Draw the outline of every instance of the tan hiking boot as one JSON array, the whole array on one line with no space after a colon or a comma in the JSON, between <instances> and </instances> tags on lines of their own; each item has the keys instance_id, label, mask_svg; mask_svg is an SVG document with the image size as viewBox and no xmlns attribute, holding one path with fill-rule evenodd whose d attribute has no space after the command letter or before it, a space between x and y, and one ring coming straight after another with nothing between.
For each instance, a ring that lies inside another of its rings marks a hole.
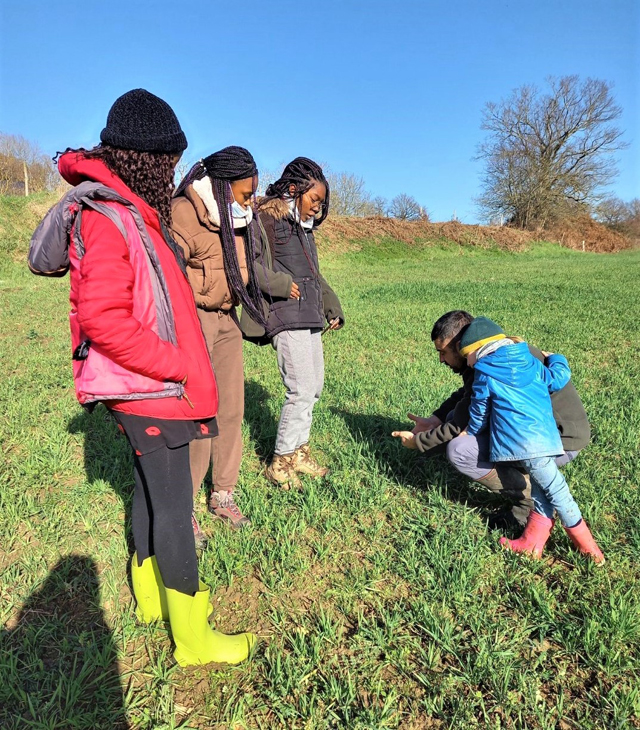
<instances>
[{"instance_id":1,"label":"tan hiking boot","mask_svg":"<svg viewBox=\"0 0 640 730\"><path fill-rule=\"evenodd\" d=\"M294 453L294 467L296 472L318 478L326 476L330 472L328 468L322 466L311 456L309 444L308 443L299 447Z\"/></svg>"},{"instance_id":2,"label":"tan hiking boot","mask_svg":"<svg viewBox=\"0 0 640 730\"><path fill-rule=\"evenodd\" d=\"M476 481L494 493L503 497L513 504L510 509L501 511L489 518L489 525L492 529L496 528L519 529L526 527L529 514L534 505L531 496L531 486L529 476L521 472L516 468L506 464L499 464L496 469L492 469L486 476Z\"/></svg>"},{"instance_id":3,"label":"tan hiking boot","mask_svg":"<svg viewBox=\"0 0 640 730\"><path fill-rule=\"evenodd\" d=\"M294 461L295 459L295 453L280 455L275 453L272 460L265 470L265 475L269 481L287 491L291 488L300 489L302 485L296 473Z\"/></svg>"}]
</instances>

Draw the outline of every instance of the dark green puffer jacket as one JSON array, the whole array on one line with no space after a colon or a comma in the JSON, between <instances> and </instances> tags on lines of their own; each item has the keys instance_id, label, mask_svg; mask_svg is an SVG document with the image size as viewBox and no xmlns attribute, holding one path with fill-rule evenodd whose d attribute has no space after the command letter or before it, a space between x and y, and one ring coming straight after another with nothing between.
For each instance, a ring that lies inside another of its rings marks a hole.
<instances>
[{"instance_id":1,"label":"dark green puffer jacket","mask_svg":"<svg viewBox=\"0 0 640 730\"><path fill-rule=\"evenodd\" d=\"M337 317L344 324L344 315L338 298L320 273L316 245L312 231L305 231L294 225L289 216L289 209L286 201L277 199L268 201L260 208L259 217L260 235L256 235L256 257L254 261L255 272L263 295L263 306L268 325L266 331L243 313L241 319L241 328L246 338L260 343L267 341L280 332L291 329L322 329L328 322ZM293 281L298 285L301 295L300 299L289 298Z\"/></svg>"},{"instance_id":2,"label":"dark green puffer jacket","mask_svg":"<svg viewBox=\"0 0 640 730\"><path fill-rule=\"evenodd\" d=\"M416 434L416 443L419 450L430 455L441 452L448 442L457 437L468 425L473 383L475 374L472 368L467 367L462 374L463 386L452 394L433 414L442 420L443 424L430 431ZM590 426L588 418L573 382L569 381L565 387L551 395L551 399L555 421L561 436L564 451L578 451L586 447L590 440ZM544 357L541 351L529 345L530 352L543 363ZM453 410L452 418L446 422L447 415Z\"/></svg>"}]
</instances>

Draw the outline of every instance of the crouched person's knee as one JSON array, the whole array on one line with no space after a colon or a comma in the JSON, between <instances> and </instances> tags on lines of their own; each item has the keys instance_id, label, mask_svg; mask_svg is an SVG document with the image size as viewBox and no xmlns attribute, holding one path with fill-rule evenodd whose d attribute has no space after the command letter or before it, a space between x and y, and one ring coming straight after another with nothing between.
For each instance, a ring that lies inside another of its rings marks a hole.
<instances>
[{"instance_id":1,"label":"crouched person's knee","mask_svg":"<svg viewBox=\"0 0 640 730\"><path fill-rule=\"evenodd\" d=\"M466 435L464 436L459 436L453 439L447 444L446 453L448 461L460 472L465 473L473 457L475 456L474 449L475 439Z\"/></svg>"}]
</instances>

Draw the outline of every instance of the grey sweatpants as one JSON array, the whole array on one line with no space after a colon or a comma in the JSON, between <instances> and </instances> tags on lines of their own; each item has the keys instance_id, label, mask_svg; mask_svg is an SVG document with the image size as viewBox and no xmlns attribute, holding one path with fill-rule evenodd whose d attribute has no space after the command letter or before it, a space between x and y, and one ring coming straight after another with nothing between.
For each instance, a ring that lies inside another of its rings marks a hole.
<instances>
[{"instance_id":1,"label":"grey sweatpants","mask_svg":"<svg viewBox=\"0 0 640 730\"><path fill-rule=\"evenodd\" d=\"M278 364L283 382L286 388L286 395L279 422L275 448L275 453L279 455L289 454L308 441L311 427L313 407L320 397L324 382L324 360L320 329L285 330L273 337L272 344L276 351Z\"/></svg>"},{"instance_id":2,"label":"grey sweatpants","mask_svg":"<svg viewBox=\"0 0 640 730\"><path fill-rule=\"evenodd\" d=\"M488 475L496 466L489 458L490 446L490 440L489 429L475 436L466 435L454 438L447 445L447 460L460 472L473 480L481 479ZM556 465L560 467L565 465L574 459L579 451L568 451L555 458Z\"/></svg>"}]
</instances>

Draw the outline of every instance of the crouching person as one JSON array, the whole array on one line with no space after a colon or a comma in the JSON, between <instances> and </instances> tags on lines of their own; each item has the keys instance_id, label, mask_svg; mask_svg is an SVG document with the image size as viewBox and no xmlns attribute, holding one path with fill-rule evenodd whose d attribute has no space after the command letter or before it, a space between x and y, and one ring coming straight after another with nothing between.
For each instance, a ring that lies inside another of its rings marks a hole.
<instances>
[{"instance_id":1,"label":"crouching person","mask_svg":"<svg viewBox=\"0 0 640 730\"><path fill-rule=\"evenodd\" d=\"M534 503L521 538L513 540L501 537L500 544L516 553L527 553L539 559L554 526L554 513L558 514L564 528L576 548L601 566L606 560L582 517L580 510L555 462L555 458L562 454L562 445L553 417L550 394L564 387L570 380L571 373L565 356L544 352L545 364L534 358L525 342L513 342L496 323L484 317L478 317L464 331L458 345L460 353L475 371L467 431L470 436L488 432L490 441L490 456L494 462L509 462L522 468L531 481L531 495Z\"/></svg>"},{"instance_id":2,"label":"crouching person","mask_svg":"<svg viewBox=\"0 0 640 730\"><path fill-rule=\"evenodd\" d=\"M462 378L462 386L448 397L428 418L409 415L416 425L402 442L430 457L445 452L448 460L458 471L503 498L509 504L489 518L489 526L496 529L523 529L533 505L529 478L521 469L507 463L495 464L490 460L488 431L473 435L461 435L468 425L474 373L458 350L458 344L463 331L475 318L464 310L454 310L442 315L432 327L431 338L441 362ZM590 427L586 413L573 383L569 381L563 388L551 394L553 414L564 452L555 458L556 465L561 467L574 459L590 441ZM545 363L545 355L535 347L528 345L529 352L540 362Z\"/></svg>"}]
</instances>

